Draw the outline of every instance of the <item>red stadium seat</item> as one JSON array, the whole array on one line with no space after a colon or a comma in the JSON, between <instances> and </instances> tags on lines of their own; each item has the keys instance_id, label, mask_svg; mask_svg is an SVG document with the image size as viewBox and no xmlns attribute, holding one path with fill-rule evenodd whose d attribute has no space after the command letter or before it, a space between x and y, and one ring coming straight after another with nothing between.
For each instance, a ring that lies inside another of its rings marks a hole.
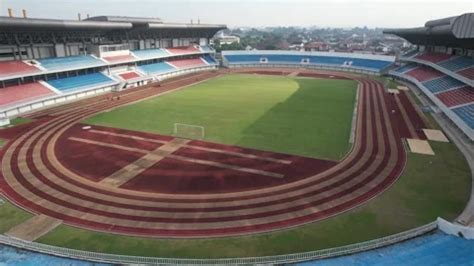
<instances>
[{"instance_id":1,"label":"red stadium seat","mask_svg":"<svg viewBox=\"0 0 474 266\"><path fill-rule=\"evenodd\" d=\"M469 68L456 72L460 75L472 80L473 78L474 80L474 67L470 67L472 68Z\"/></svg>"},{"instance_id":2,"label":"red stadium seat","mask_svg":"<svg viewBox=\"0 0 474 266\"><path fill-rule=\"evenodd\" d=\"M431 62L436 63L450 59L452 56L453 55L438 53L425 53L414 57L417 59L423 60Z\"/></svg>"},{"instance_id":3,"label":"red stadium seat","mask_svg":"<svg viewBox=\"0 0 474 266\"><path fill-rule=\"evenodd\" d=\"M141 77L140 76L137 72L133 71L129 72L127 72L119 74L120 77L125 80L129 80L137 78Z\"/></svg>"},{"instance_id":4,"label":"red stadium seat","mask_svg":"<svg viewBox=\"0 0 474 266\"><path fill-rule=\"evenodd\" d=\"M468 86L457 89L451 90L437 94L435 95L448 107L450 107L463 104L474 102L474 89Z\"/></svg>"},{"instance_id":5,"label":"red stadium seat","mask_svg":"<svg viewBox=\"0 0 474 266\"><path fill-rule=\"evenodd\" d=\"M23 75L35 73L41 71L40 69L34 66L27 64L22 61L3 61L5 62L0 62L0 78L11 76Z\"/></svg>"},{"instance_id":6,"label":"red stadium seat","mask_svg":"<svg viewBox=\"0 0 474 266\"><path fill-rule=\"evenodd\" d=\"M36 82L37 83L32 83L14 86L4 88L0 88L0 107L4 107L6 106L28 101L46 96L56 94L48 88L44 86L40 83Z\"/></svg>"},{"instance_id":7,"label":"red stadium seat","mask_svg":"<svg viewBox=\"0 0 474 266\"><path fill-rule=\"evenodd\" d=\"M439 77L444 76L444 74L438 71L428 67L422 66L420 66L416 68L405 73L405 74L410 76L416 79L421 82L423 82L435 78Z\"/></svg>"}]
</instances>

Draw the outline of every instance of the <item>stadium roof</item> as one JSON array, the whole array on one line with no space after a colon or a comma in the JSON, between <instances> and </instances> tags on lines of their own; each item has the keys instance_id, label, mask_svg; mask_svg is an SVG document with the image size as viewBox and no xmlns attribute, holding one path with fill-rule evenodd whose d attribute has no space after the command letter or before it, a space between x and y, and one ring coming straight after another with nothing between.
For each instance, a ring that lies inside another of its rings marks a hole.
<instances>
[{"instance_id":1,"label":"stadium roof","mask_svg":"<svg viewBox=\"0 0 474 266\"><path fill-rule=\"evenodd\" d=\"M24 18L0 17L0 28L4 31L26 32L30 31L47 30L56 30L60 31L67 30L82 30L86 31L90 30L101 31L126 30L148 30L178 30L182 29L187 30L206 30L212 32L212 35L218 31L226 28L226 25L216 24L198 24L164 23L160 18L143 18L131 17L109 16L99 16L83 20L64 20L48 19Z\"/></svg>"},{"instance_id":2,"label":"stadium roof","mask_svg":"<svg viewBox=\"0 0 474 266\"><path fill-rule=\"evenodd\" d=\"M474 13L467 13L462 15L429 21L425 23L424 27L397 29L388 29L384 30L384 33L397 35L405 39L414 44L419 45L442 46L457 47L470 49L474 49Z\"/></svg>"}]
</instances>

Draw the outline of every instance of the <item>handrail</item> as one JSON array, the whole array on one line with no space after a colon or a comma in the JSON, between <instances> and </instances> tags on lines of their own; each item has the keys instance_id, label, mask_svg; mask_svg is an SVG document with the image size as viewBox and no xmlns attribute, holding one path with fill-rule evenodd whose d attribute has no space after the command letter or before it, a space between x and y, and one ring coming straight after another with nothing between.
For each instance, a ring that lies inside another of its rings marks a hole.
<instances>
[{"instance_id":1,"label":"handrail","mask_svg":"<svg viewBox=\"0 0 474 266\"><path fill-rule=\"evenodd\" d=\"M403 232L381 238L339 247L307 252L282 255L256 257L234 258L204 259L168 258L164 258L122 255L102 253L58 247L40 243L28 241L4 235L0 235L0 243L22 249L62 257L107 263L134 264L263 264L292 263L344 255L348 255L354 253L383 247L422 235L437 229L437 222L435 221L428 224Z\"/></svg>"}]
</instances>

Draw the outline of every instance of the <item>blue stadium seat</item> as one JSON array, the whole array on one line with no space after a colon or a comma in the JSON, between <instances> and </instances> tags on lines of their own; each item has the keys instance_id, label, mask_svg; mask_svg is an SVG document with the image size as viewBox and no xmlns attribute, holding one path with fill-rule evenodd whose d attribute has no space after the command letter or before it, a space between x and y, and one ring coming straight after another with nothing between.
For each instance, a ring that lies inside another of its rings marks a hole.
<instances>
[{"instance_id":1,"label":"blue stadium seat","mask_svg":"<svg viewBox=\"0 0 474 266\"><path fill-rule=\"evenodd\" d=\"M318 265L326 265L330 266L335 265L403 265L407 266L416 265L473 265L474 261L474 240L469 240L445 234L440 231L435 233L423 236L387 247L340 257L326 259L296 264L301 266Z\"/></svg>"},{"instance_id":2,"label":"blue stadium seat","mask_svg":"<svg viewBox=\"0 0 474 266\"><path fill-rule=\"evenodd\" d=\"M423 81L423 85L433 93L436 93L444 91L452 88L464 86L465 84L449 76L442 76L444 77L437 78L424 82Z\"/></svg>"},{"instance_id":3,"label":"blue stadium seat","mask_svg":"<svg viewBox=\"0 0 474 266\"><path fill-rule=\"evenodd\" d=\"M137 50L131 51L135 56L141 59L151 59L165 57L170 55L162 49L145 49L143 50Z\"/></svg>"},{"instance_id":4,"label":"blue stadium seat","mask_svg":"<svg viewBox=\"0 0 474 266\"><path fill-rule=\"evenodd\" d=\"M262 56L263 55L226 55L225 58L232 64L236 64L255 63L259 63Z\"/></svg>"},{"instance_id":5,"label":"blue stadium seat","mask_svg":"<svg viewBox=\"0 0 474 266\"><path fill-rule=\"evenodd\" d=\"M102 61L89 55L84 56L74 56L68 57L48 58L36 60L41 63L41 66L48 70L57 70L68 69L83 68L101 66L107 65Z\"/></svg>"},{"instance_id":6,"label":"blue stadium seat","mask_svg":"<svg viewBox=\"0 0 474 266\"><path fill-rule=\"evenodd\" d=\"M262 57L266 57L267 58L269 63L274 63L293 64L299 64L303 61L301 60L308 57L307 56L293 55L262 55Z\"/></svg>"},{"instance_id":7,"label":"blue stadium seat","mask_svg":"<svg viewBox=\"0 0 474 266\"><path fill-rule=\"evenodd\" d=\"M452 109L453 112L457 115L472 129L474 129L474 104L469 104L471 105L468 105Z\"/></svg>"},{"instance_id":8,"label":"blue stadium seat","mask_svg":"<svg viewBox=\"0 0 474 266\"><path fill-rule=\"evenodd\" d=\"M139 69L143 72L147 74L160 74L172 72L177 70L175 68L168 64L163 62L161 62L157 63L144 65L139 66Z\"/></svg>"},{"instance_id":9,"label":"blue stadium seat","mask_svg":"<svg viewBox=\"0 0 474 266\"><path fill-rule=\"evenodd\" d=\"M213 65L217 64L217 62L212 56L208 55L204 55L203 58L207 63Z\"/></svg>"},{"instance_id":10,"label":"blue stadium seat","mask_svg":"<svg viewBox=\"0 0 474 266\"><path fill-rule=\"evenodd\" d=\"M311 56L310 59L310 64L325 65L335 65L340 66L344 64L345 62L350 61L350 59L343 57L339 57L321 56Z\"/></svg>"},{"instance_id":11,"label":"blue stadium seat","mask_svg":"<svg viewBox=\"0 0 474 266\"><path fill-rule=\"evenodd\" d=\"M340 66L344 66L348 67L374 70L378 71L387 67L392 63L388 61L354 58L347 57L327 56L323 56L290 54L287 55L283 54L243 54L241 55L225 55L225 57L230 64L256 64L260 63L262 58L266 58L269 64L301 64L304 59L309 59L309 64L317 65Z\"/></svg>"},{"instance_id":12,"label":"blue stadium seat","mask_svg":"<svg viewBox=\"0 0 474 266\"><path fill-rule=\"evenodd\" d=\"M456 57L452 59L439 63L439 65L449 70L453 71L457 71L465 68L472 67L474 66L474 59L468 58L469 57L459 56L461 57Z\"/></svg>"},{"instance_id":13,"label":"blue stadium seat","mask_svg":"<svg viewBox=\"0 0 474 266\"><path fill-rule=\"evenodd\" d=\"M106 85L110 84L111 85L118 82L113 80L101 73L96 73L92 74L89 74L72 77L56 79L47 81L48 84L61 91L69 91L74 90L85 89L94 87L102 85Z\"/></svg>"},{"instance_id":14,"label":"blue stadium seat","mask_svg":"<svg viewBox=\"0 0 474 266\"><path fill-rule=\"evenodd\" d=\"M351 59L349 58L348 60L352 61L352 66L360 67L365 68L373 69L377 70L381 70L387 67L393 63L391 62L378 60L364 59L356 58L358 59Z\"/></svg>"}]
</instances>

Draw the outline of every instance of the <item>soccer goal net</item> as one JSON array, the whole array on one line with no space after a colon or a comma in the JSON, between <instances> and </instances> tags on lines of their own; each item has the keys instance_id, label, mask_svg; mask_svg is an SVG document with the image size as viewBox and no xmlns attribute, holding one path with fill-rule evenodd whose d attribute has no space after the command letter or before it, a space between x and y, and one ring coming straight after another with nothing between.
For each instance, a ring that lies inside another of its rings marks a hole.
<instances>
[{"instance_id":1,"label":"soccer goal net","mask_svg":"<svg viewBox=\"0 0 474 266\"><path fill-rule=\"evenodd\" d=\"M195 139L199 140L204 139L205 135L205 130L203 126L194 125L179 123L175 123L174 126L173 135L176 137L190 139Z\"/></svg>"}]
</instances>

